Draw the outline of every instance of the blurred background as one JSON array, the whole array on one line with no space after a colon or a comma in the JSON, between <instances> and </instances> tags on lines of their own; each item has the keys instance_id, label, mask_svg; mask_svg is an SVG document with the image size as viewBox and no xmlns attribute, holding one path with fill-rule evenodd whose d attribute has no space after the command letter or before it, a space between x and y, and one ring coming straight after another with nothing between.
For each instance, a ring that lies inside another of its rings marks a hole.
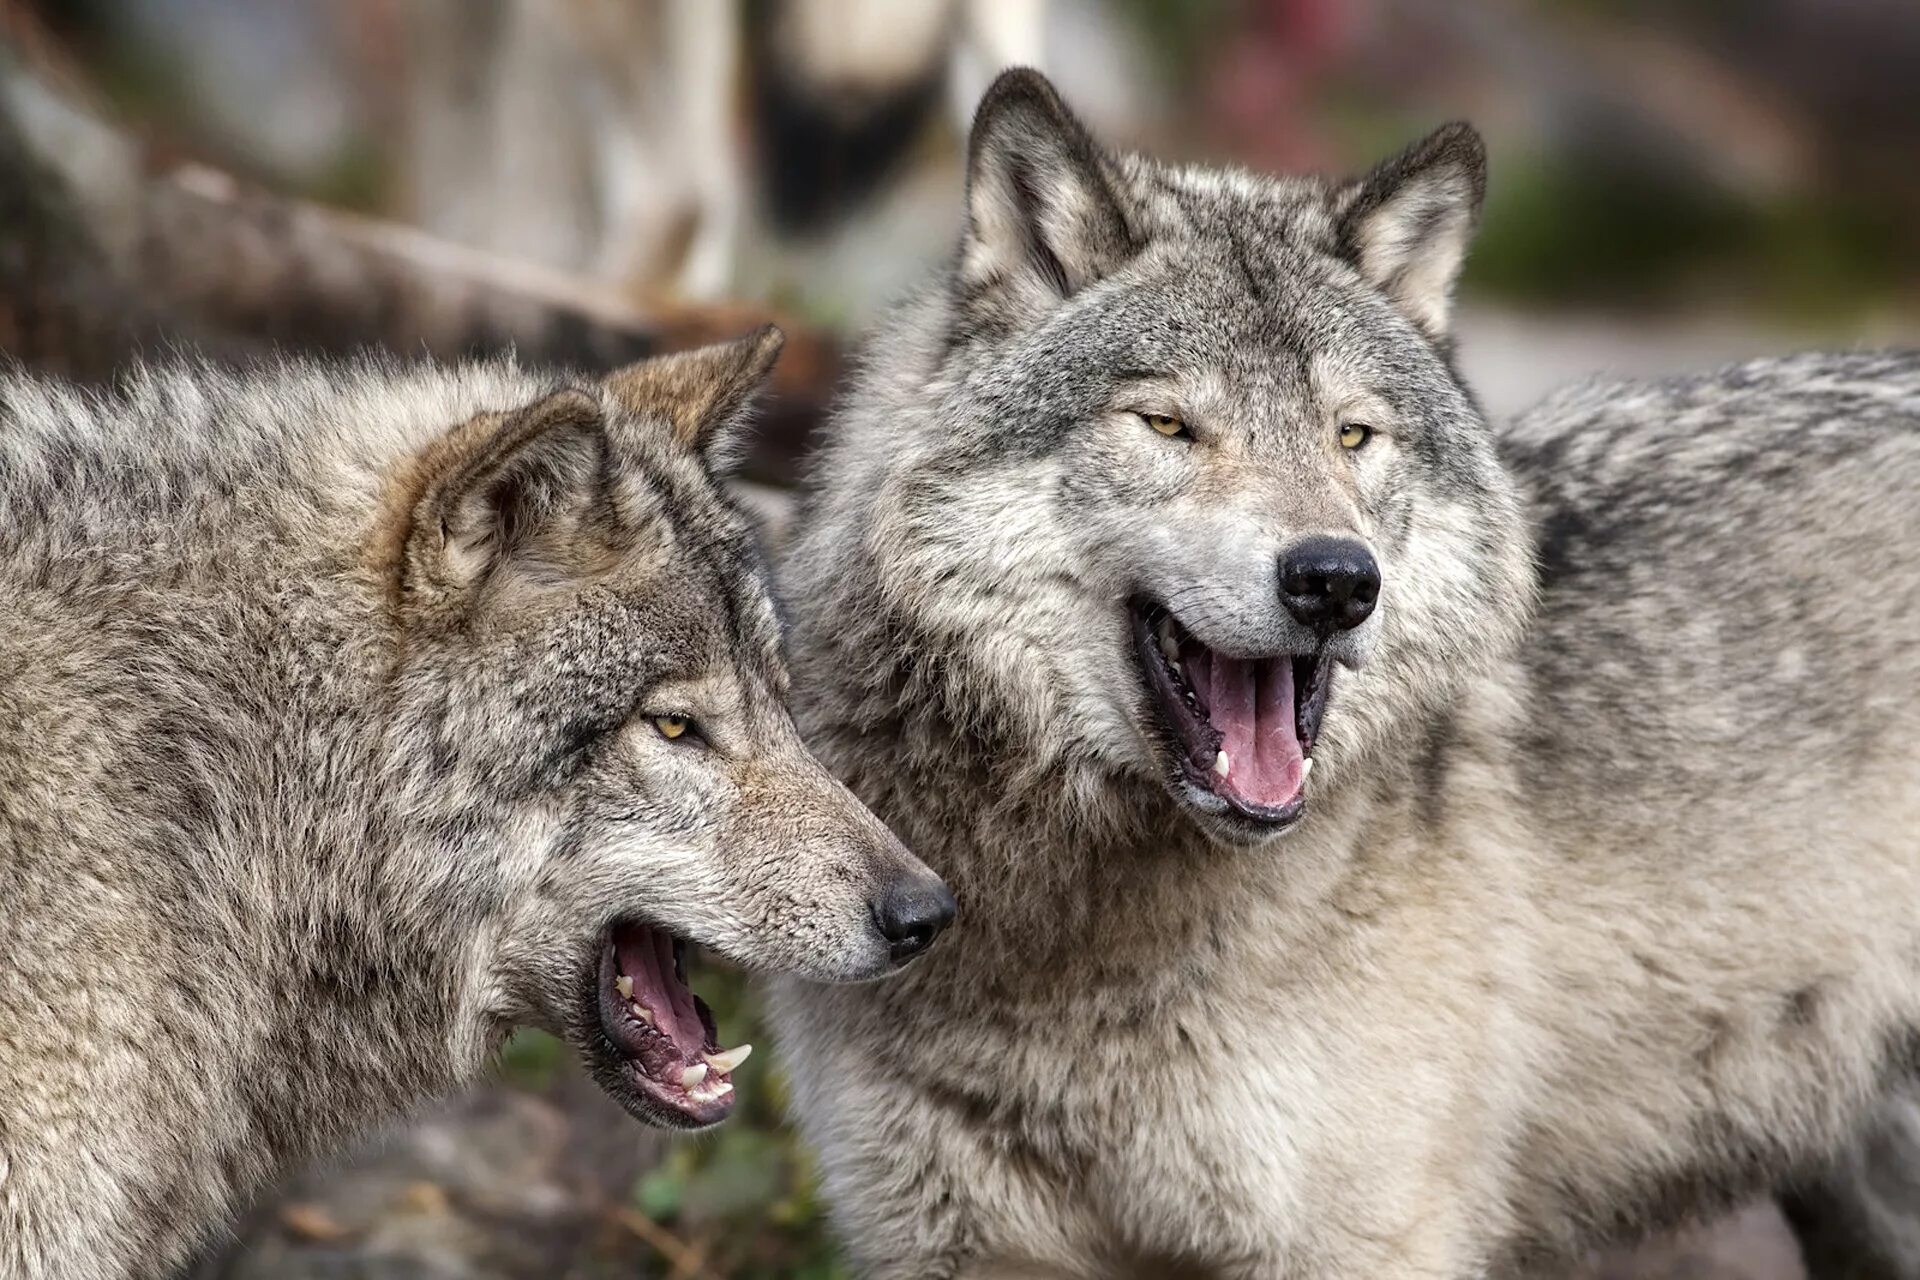
<instances>
[{"instance_id":1,"label":"blurred background","mask_svg":"<svg viewBox=\"0 0 1920 1280\"><path fill-rule=\"evenodd\" d=\"M1269 170L1357 170L1450 118L1469 118L1487 134L1493 170L1484 224L1465 279L1459 350L1464 371L1497 416L1589 372L1671 372L1800 347L1913 344L1920 318L1920 6L1907 0L544 0L0 0L0 348L35 366L99 381L134 354L190 345L224 358L374 344L450 357L513 346L525 358L595 368L779 319L792 335L747 488L777 540L785 486L860 327L954 243L970 105L1002 65L1040 65L1105 137L1180 158ZM724 1042L755 1041L738 1118L716 1136L671 1144L627 1122L539 1035L514 1041L497 1084L269 1198L195 1274L204 1277L841 1276L804 1157L779 1125L780 1069L740 975L714 972L699 984L720 1011ZM1591 1265L1589 1278L1791 1280L1802 1272L1776 1212L1759 1205L1732 1220Z\"/></svg>"}]
</instances>

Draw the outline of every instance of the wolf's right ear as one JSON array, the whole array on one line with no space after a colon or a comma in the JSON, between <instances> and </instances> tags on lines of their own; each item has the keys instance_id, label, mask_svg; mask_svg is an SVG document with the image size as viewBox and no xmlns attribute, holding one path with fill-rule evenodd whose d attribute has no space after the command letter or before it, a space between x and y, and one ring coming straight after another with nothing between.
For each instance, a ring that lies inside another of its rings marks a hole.
<instances>
[{"instance_id":1,"label":"wolf's right ear","mask_svg":"<svg viewBox=\"0 0 1920 1280\"><path fill-rule=\"evenodd\" d=\"M1486 152L1479 134L1468 124L1457 122L1441 128L1337 194L1340 252L1430 338L1443 343L1448 336L1453 289L1479 218L1486 182Z\"/></svg>"},{"instance_id":2,"label":"wolf's right ear","mask_svg":"<svg viewBox=\"0 0 1920 1280\"><path fill-rule=\"evenodd\" d=\"M966 205L967 219L958 269L962 300L974 306L990 300L1021 315L1037 315L1115 268L1137 252L1138 244L1118 199L1110 160L1040 72L1018 67L1001 74L986 92L976 113L969 144Z\"/></svg>"},{"instance_id":3,"label":"wolf's right ear","mask_svg":"<svg viewBox=\"0 0 1920 1280\"><path fill-rule=\"evenodd\" d=\"M609 374L603 385L620 405L643 420L663 420L676 443L697 453L716 474L727 472L741 448L752 403L768 379L785 341L781 329L768 323L739 339L643 360Z\"/></svg>"},{"instance_id":4,"label":"wolf's right ear","mask_svg":"<svg viewBox=\"0 0 1920 1280\"><path fill-rule=\"evenodd\" d=\"M581 525L602 493L608 447L599 402L582 390L568 388L510 413L482 413L441 437L418 458L415 475L420 484L407 521L401 564L401 590L417 604L451 597L459 599L536 546L559 546Z\"/></svg>"}]
</instances>

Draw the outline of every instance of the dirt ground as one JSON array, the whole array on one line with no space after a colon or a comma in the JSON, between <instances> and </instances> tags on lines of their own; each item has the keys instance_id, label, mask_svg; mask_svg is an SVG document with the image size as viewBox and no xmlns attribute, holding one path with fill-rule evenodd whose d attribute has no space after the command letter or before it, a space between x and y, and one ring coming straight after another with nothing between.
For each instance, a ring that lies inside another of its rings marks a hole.
<instances>
[{"instance_id":1,"label":"dirt ground","mask_svg":"<svg viewBox=\"0 0 1920 1280\"><path fill-rule=\"evenodd\" d=\"M722 1274L705 1260L710 1241L654 1222L633 1205L630 1189L663 1150L663 1139L633 1123L577 1072L568 1071L553 1093L542 1097L504 1086L488 1087L332 1167L298 1179L239 1224L235 1238L182 1280L591 1280L646 1277L716 1280ZM1805 1280L1794 1243L1777 1211L1757 1205L1724 1221L1596 1260L1569 1280Z\"/></svg>"},{"instance_id":2,"label":"dirt ground","mask_svg":"<svg viewBox=\"0 0 1920 1280\"><path fill-rule=\"evenodd\" d=\"M661 1138L633 1122L577 1071L570 1071L557 1091L545 1097L503 1085L485 1088L327 1168L302 1175L237 1225L235 1236L180 1280L559 1280L563 1278L668 1276L675 1273L659 1247L664 1231L651 1242L629 1206L629 1193L639 1175L660 1156Z\"/></svg>"},{"instance_id":3,"label":"dirt ground","mask_svg":"<svg viewBox=\"0 0 1920 1280\"><path fill-rule=\"evenodd\" d=\"M607 1280L614 1276L716 1280L723 1274L706 1257L713 1240L648 1220L631 1200L635 1181L664 1151L661 1137L633 1123L582 1076L569 1070L552 1093L538 1096L506 1086L487 1087L320 1172L304 1174L237 1225L234 1237L180 1280ZM1755 1207L1711 1226L1598 1259L1570 1280L1806 1280L1786 1225L1772 1207Z\"/></svg>"}]
</instances>

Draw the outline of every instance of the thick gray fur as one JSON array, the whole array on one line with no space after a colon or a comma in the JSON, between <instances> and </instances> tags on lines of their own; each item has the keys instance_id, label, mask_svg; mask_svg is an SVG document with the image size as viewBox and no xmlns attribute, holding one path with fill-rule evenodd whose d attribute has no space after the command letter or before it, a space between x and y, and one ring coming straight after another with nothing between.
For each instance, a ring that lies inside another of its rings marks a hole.
<instances>
[{"instance_id":1,"label":"thick gray fur","mask_svg":"<svg viewBox=\"0 0 1920 1280\"><path fill-rule=\"evenodd\" d=\"M801 723L815 749L957 892L963 923L946 949L896 984L786 990L778 1006L796 1079L795 1112L818 1148L840 1227L867 1277L1271 1277L1394 1280L1559 1274L1581 1251L1820 1170L1920 1054L1920 356L1806 356L1646 386L1597 383L1554 399L1497 436L1451 366L1447 300L1478 210L1484 160L1473 131L1453 125L1354 183L1178 167L1100 148L1036 74L1013 72L987 94L974 130L966 234L951 266L882 324L818 460L788 573ZM1275 598L1280 550L1310 532L1362 538L1385 572L1378 610L1346 638L1300 825L1263 840L1182 777L1148 707L1125 604L1150 594L1217 650L1262 654L1309 644ZM1191 441L1149 431L1140 413L1177 414ZM1363 450L1340 449L1340 425L1376 428Z\"/></svg>"},{"instance_id":2,"label":"thick gray fur","mask_svg":"<svg viewBox=\"0 0 1920 1280\"><path fill-rule=\"evenodd\" d=\"M479 1076L511 1027L528 1023L565 1035L636 1115L667 1123L623 1077L594 1015L601 943L612 921L643 918L752 964L828 979L873 976L889 963L867 913L877 888L925 872L803 749L786 711L779 633L746 523L721 495L712 465L779 344L771 330L731 345L643 364L601 381L530 372L511 365L293 364L237 375L189 366L138 369L109 397L0 370L0 1276L10 1280L112 1280L168 1274L267 1179ZM666 741L651 716L692 715L708 745Z\"/></svg>"}]
</instances>

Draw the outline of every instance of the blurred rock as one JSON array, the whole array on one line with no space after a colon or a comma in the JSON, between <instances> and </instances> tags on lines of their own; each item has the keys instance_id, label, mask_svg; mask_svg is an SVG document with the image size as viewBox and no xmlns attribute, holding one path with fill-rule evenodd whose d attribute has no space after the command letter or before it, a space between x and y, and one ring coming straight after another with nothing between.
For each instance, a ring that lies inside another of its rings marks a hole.
<instances>
[{"instance_id":1,"label":"blurred rock","mask_svg":"<svg viewBox=\"0 0 1920 1280\"><path fill-rule=\"evenodd\" d=\"M1860 1141L1819 1175L1798 1188L1783 1203L1798 1237L1810 1272L1824 1280L1920 1280L1920 1080L1911 1080L1885 1097Z\"/></svg>"},{"instance_id":2,"label":"blurred rock","mask_svg":"<svg viewBox=\"0 0 1920 1280\"><path fill-rule=\"evenodd\" d=\"M1673 1233L1637 1248L1610 1251L1577 1272L1572 1280L1807 1280L1792 1234L1778 1211L1770 1205L1756 1205L1714 1223Z\"/></svg>"},{"instance_id":3,"label":"blurred rock","mask_svg":"<svg viewBox=\"0 0 1920 1280\"><path fill-rule=\"evenodd\" d=\"M303 1175L248 1215L232 1244L205 1260L183 1280L333 1280L416 1277L444 1280L547 1280L551 1277L655 1274L661 1269L656 1251L621 1221L633 1182L658 1159L663 1135L641 1127L570 1067L546 1097L499 1086L485 1088L332 1166Z\"/></svg>"}]
</instances>

